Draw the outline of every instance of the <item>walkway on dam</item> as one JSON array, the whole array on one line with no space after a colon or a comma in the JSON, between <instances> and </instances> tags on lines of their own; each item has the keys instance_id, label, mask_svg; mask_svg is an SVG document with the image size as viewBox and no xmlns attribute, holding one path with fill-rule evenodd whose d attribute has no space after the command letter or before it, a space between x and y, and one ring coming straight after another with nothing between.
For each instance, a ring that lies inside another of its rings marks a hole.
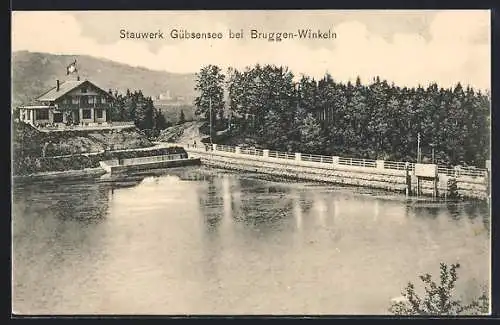
<instances>
[{"instance_id":1,"label":"walkway on dam","mask_svg":"<svg viewBox=\"0 0 500 325\"><path fill-rule=\"evenodd\" d=\"M182 144L185 150L193 154L209 152L216 152L220 154L228 153L230 156L255 160L256 159L264 161L274 161L279 160L284 164L311 166L316 166L320 168L348 166L353 167L371 168L375 169L384 170L403 171L408 170L414 172L416 165L435 166L438 175L440 174L448 176L460 177L481 178L488 177L488 169L455 167L451 168L444 166L439 166L432 164L416 164L412 162L402 162L378 160L367 159L349 158L343 157L281 152L263 149L247 148L242 148L235 146L231 146L215 144L199 144L195 145L191 144ZM180 144L169 143L170 146Z\"/></svg>"}]
</instances>

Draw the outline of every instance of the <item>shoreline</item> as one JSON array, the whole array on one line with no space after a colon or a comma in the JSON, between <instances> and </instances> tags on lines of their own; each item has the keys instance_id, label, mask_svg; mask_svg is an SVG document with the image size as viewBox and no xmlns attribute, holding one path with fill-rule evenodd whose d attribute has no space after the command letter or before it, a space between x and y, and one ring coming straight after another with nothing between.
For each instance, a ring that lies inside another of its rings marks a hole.
<instances>
[{"instance_id":1,"label":"shoreline","mask_svg":"<svg viewBox=\"0 0 500 325\"><path fill-rule=\"evenodd\" d=\"M272 178L278 178L280 182L290 179L309 181L315 181L326 184L334 184L372 189L385 189L397 195L405 195L408 184L400 170L394 171L380 170L368 171L355 169L351 170L345 168L332 170L311 162L299 164L294 161L279 161L275 159L265 159L254 156L243 156L239 154L223 152L205 152L183 147L182 144L175 144L175 147L179 146L190 158L197 158L202 166L215 167L227 170L253 172ZM12 175L12 183L34 181L64 179L75 179L101 176L106 174L106 169L93 163L90 165L86 162L70 166L57 166L60 167L87 167L80 169L68 169L56 171L46 171L23 175ZM475 181L472 183L466 180L463 184L459 183L458 190L459 198L483 201L489 201L489 199ZM136 155L136 153L168 149L172 144L168 143L158 144L152 147L129 150L133 157L142 157L142 154ZM427 201L433 190L425 183L421 190L422 199ZM439 194L438 199L444 195L445 201L452 199L447 197L447 190L441 181L438 188ZM126 169L136 169L131 166ZM213 158L208 160L207 155ZM412 179L412 188L415 186Z\"/></svg>"},{"instance_id":2,"label":"shoreline","mask_svg":"<svg viewBox=\"0 0 500 325\"><path fill-rule=\"evenodd\" d=\"M74 170L55 171L45 172L41 172L25 175L12 175L12 182L20 182L30 180L47 180L54 179L75 178L79 178L87 176L100 176L106 173L105 170L100 167L94 168L89 168Z\"/></svg>"},{"instance_id":3,"label":"shoreline","mask_svg":"<svg viewBox=\"0 0 500 325\"><path fill-rule=\"evenodd\" d=\"M106 152L83 153L56 157L37 157L34 159L41 160L44 164L51 163L42 167L36 166L40 169L50 169L44 171L40 171L28 174L14 174L12 169L12 181L41 180L67 178L78 178L92 176L101 176L107 172L99 165L99 161L108 160L111 158L118 158L125 159L146 157L148 154L155 155L169 153L173 150L178 152L178 147L174 147L157 144L152 146L139 148L123 149ZM181 147L183 153L185 153L184 149ZM51 169L60 169L58 170L50 170Z\"/></svg>"},{"instance_id":4,"label":"shoreline","mask_svg":"<svg viewBox=\"0 0 500 325\"><path fill-rule=\"evenodd\" d=\"M344 188L348 189L359 188L378 191L386 193L392 193L391 197L401 201L414 205L426 206L441 205L445 203L450 203L481 202L488 201L482 199L471 197L467 197L447 200L440 198L433 199L426 195L419 197L407 197L402 193L385 189L349 184L333 183L327 181L311 181L319 185L340 185ZM42 172L26 175L12 175L12 183L25 183L29 181L56 180L77 179L91 178L105 175L106 171L100 167L75 170L56 171L46 172ZM256 174L262 177L261 179L265 179L270 176L276 181L281 182L289 180L310 181L312 180L306 178L288 177L283 175L279 176L270 174L257 172ZM231 169L220 167L216 167L217 169L239 173L245 170ZM378 193L371 194L381 199L385 199ZM125 178L135 176L136 172L131 175L123 175ZM214 167L202 163L200 166L209 167Z\"/></svg>"},{"instance_id":5,"label":"shoreline","mask_svg":"<svg viewBox=\"0 0 500 325\"><path fill-rule=\"evenodd\" d=\"M287 160L243 155L235 153L220 151L196 151L187 149L187 153L202 158L202 165L210 166L228 170L256 172L278 177L311 181L375 189L383 189L400 194L404 194L408 184L404 174L398 170L362 170L356 167L332 169L308 163L299 164L292 160ZM457 198L485 201L489 201L488 196L477 182L472 183L466 180L458 183ZM438 197L443 197L446 201L451 199L445 182L448 178L444 177L438 184ZM421 189L421 197L431 197L433 190L431 185L423 183ZM411 186L414 192L417 183L412 179Z\"/></svg>"}]
</instances>

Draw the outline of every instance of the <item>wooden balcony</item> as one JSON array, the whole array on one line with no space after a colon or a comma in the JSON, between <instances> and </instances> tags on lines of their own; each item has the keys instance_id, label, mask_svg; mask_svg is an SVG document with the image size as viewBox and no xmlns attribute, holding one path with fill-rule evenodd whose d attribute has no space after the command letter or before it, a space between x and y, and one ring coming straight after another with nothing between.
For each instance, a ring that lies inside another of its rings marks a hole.
<instances>
[{"instance_id":1,"label":"wooden balcony","mask_svg":"<svg viewBox=\"0 0 500 325\"><path fill-rule=\"evenodd\" d=\"M111 103L97 104L85 104L79 103L77 104L59 104L55 105L60 109L63 110L67 110L86 109L92 109L90 108L99 109L103 109L105 110L110 108L111 107Z\"/></svg>"}]
</instances>

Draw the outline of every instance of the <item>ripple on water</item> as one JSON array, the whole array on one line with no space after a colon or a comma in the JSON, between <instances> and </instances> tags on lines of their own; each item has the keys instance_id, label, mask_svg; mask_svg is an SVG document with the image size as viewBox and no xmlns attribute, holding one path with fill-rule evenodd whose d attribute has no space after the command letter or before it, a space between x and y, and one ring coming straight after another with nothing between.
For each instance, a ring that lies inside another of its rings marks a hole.
<instances>
[{"instance_id":1,"label":"ripple on water","mask_svg":"<svg viewBox=\"0 0 500 325\"><path fill-rule=\"evenodd\" d=\"M39 313L71 313L170 314L189 313L256 314L282 313L349 314L356 313L385 314L392 298L397 296L409 280L416 281L419 274L437 271L441 261L462 263L459 273L460 289L465 296L473 295L478 287L489 280L489 209L477 203L425 205L409 202L397 196L389 198L380 192L310 183L261 179L253 174L237 174L194 167L173 169L166 175L140 175L126 186L122 183L82 181L25 184L13 189L14 306L17 311Z\"/></svg>"}]
</instances>

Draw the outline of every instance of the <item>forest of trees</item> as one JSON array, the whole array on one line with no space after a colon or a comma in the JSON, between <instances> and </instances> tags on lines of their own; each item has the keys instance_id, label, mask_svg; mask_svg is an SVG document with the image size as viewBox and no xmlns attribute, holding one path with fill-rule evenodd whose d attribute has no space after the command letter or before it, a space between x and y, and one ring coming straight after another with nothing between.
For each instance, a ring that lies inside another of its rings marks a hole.
<instances>
[{"instance_id":1,"label":"forest of trees","mask_svg":"<svg viewBox=\"0 0 500 325\"><path fill-rule=\"evenodd\" d=\"M141 90L132 92L128 88L125 94L119 94L116 90L114 94L116 100L110 110L110 119L113 121L133 121L138 128L144 131L151 136L157 136L160 130L164 129L170 125L165 118L161 111L154 107L151 97L145 97Z\"/></svg>"},{"instance_id":2,"label":"forest of trees","mask_svg":"<svg viewBox=\"0 0 500 325\"><path fill-rule=\"evenodd\" d=\"M293 73L285 67L255 65L242 71L231 68L224 75L219 67L211 65L202 68L196 77L196 89L200 94L195 100L198 115L209 121L209 106L212 110L212 122L214 126L224 124L230 118L232 127L231 132L233 137L250 138L263 147L276 150L332 155L340 155L363 158L408 161L415 161L417 154L417 135L421 138L420 148L423 160L430 160L433 151L436 163L453 165L464 164L483 167L489 157L490 115L490 95L469 87L464 88L459 82L452 88L443 88L434 83L427 86L410 87L400 87L376 77L368 84L363 84L358 76L356 83L335 81L329 73L319 80L304 76L296 83Z\"/></svg>"}]
</instances>

